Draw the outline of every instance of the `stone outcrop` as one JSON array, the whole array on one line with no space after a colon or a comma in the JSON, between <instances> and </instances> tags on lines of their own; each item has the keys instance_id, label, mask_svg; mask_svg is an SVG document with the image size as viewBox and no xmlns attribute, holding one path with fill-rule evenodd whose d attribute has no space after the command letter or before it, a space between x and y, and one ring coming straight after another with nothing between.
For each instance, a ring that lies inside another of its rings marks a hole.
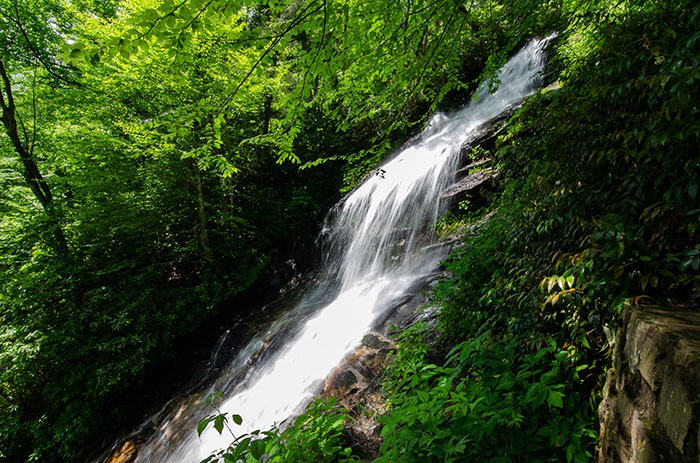
<instances>
[{"instance_id":1,"label":"stone outcrop","mask_svg":"<svg viewBox=\"0 0 700 463\"><path fill-rule=\"evenodd\" d=\"M388 354L396 347L391 341L380 333L373 332L366 335L359 346L347 355L343 361L331 374L326 381L321 396L335 398L339 404L349 411L350 421L346 426L346 432L351 443L355 454L359 455L365 459L370 460L377 456L381 444L380 433L381 429L377 419L385 410L384 402L380 390L380 375L386 363Z\"/></svg>"},{"instance_id":2,"label":"stone outcrop","mask_svg":"<svg viewBox=\"0 0 700 463\"><path fill-rule=\"evenodd\" d=\"M614 367L608 371L603 400L600 406L601 433L598 451L598 462L605 463L699 462L700 456L700 333L700 313L645 306L626 309L623 325L614 345Z\"/></svg>"},{"instance_id":3,"label":"stone outcrop","mask_svg":"<svg viewBox=\"0 0 700 463\"><path fill-rule=\"evenodd\" d=\"M486 191L493 189L493 180L496 175L496 170L490 167L484 168L479 167L491 161L485 159L471 164L460 170L467 170L470 172L453 184L441 195L440 199L447 202L449 208L453 208L465 199L472 199L476 198L483 199Z\"/></svg>"},{"instance_id":4,"label":"stone outcrop","mask_svg":"<svg viewBox=\"0 0 700 463\"><path fill-rule=\"evenodd\" d=\"M382 372L389 360L389 354L397 348L393 340L396 328L400 331L419 321L429 324L434 323L435 311L425 307L427 300L423 292L432 286L439 275L435 273L419 283L386 314L384 319L377 322L372 331L365 335L360 344L350 352L345 357L327 378L320 396L325 398L332 397L348 411L350 419L345 427L346 435L355 455L361 456L362 461L371 461L378 456L381 442L379 417L386 411L384 398L381 391Z\"/></svg>"},{"instance_id":5,"label":"stone outcrop","mask_svg":"<svg viewBox=\"0 0 700 463\"><path fill-rule=\"evenodd\" d=\"M515 105L507 110L497 117L485 123L474 131L473 135L460 149L460 167L455 173L456 181L443 192L440 198L448 209L456 209L461 201L469 200L471 206L479 207L486 204L488 193L497 190L494 180L497 176L497 170L492 165L492 160L489 154L495 148L497 139L505 129L507 122L521 105ZM474 161L473 157L475 152L481 153L481 157Z\"/></svg>"}]
</instances>

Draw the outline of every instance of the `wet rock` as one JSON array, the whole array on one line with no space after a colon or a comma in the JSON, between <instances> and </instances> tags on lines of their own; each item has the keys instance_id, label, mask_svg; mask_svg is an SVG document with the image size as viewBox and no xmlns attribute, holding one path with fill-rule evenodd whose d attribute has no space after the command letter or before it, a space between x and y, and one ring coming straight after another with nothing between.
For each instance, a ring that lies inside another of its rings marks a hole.
<instances>
[{"instance_id":1,"label":"wet rock","mask_svg":"<svg viewBox=\"0 0 700 463\"><path fill-rule=\"evenodd\" d=\"M522 103L518 103L505 110L498 116L486 122L474 131L470 139L466 141L459 151L462 161L470 159L475 148L481 151L490 151L494 149L496 145L497 138L502 134L506 127L508 121L514 115L516 111L522 107Z\"/></svg>"},{"instance_id":2,"label":"wet rock","mask_svg":"<svg viewBox=\"0 0 700 463\"><path fill-rule=\"evenodd\" d=\"M136 457L138 452L137 447L138 449L137 442L133 439L129 439L124 442L118 449L113 452L111 456L107 459L105 463L130 463L134 461Z\"/></svg>"},{"instance_id":3,"label":"wet rock","mask_svg":"<svg viewBox=\"0 0 700 463\"><path fill-rule=\"evenodd\" d=\"M449 208L465 199L470 198L470 200L483 197L486 191L492 189L492 182L496 175L496 170L491 168L477 171L466 176L452 185L441 195L440 199L447 202Z\"/></svg>"},{"instance_id":4,"label":"wet rock","mask_svg":"<svg viewBox=\"0 0 700 463\"><path fill-rule=\"evenodd\" d=\"M362 345L370 349L374 349L378 351L388 351L393 349L393 344L381 335L377 333L369 333L363 337L361 344Z\"/></svg>"},{"instance_id":5,"label":"wet rock","mask_svg":"<svg viewBox=\"0 0 700 463\"><path fill-rule=\"evenodd\" d=\"M344 370L333 378L330 385L334 390L345 389L349 388L357 383L358 381L357 377L353 371L349 369Z\"/></svg>"},{"instance_id":6,"label":"wet rock","mask_svg":"<svg viewBox=\"0 0 700 463\"><path fill-rule=\"evenodd\" d=\"M377 332L373 332L366 335L359 346L347 355L344 360L331 374L327 379L322 393L322 397L333 397L349 411L350 421L345 428L347 436L355 453L363 458L371 460L377 456L381 444L380 433L381 428L378 422L378 418L385 410L383 398L379 390L381 373L387 361L387 356L394 348L394 344L382 334Z\"/></svg>"}]
</instances>

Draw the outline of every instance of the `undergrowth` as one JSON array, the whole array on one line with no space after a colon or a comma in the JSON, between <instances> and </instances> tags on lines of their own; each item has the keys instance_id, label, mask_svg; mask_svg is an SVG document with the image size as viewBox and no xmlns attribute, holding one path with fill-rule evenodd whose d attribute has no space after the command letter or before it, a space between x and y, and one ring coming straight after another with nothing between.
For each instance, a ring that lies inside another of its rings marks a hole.
<instances>
[{"instance_id":1,"label":"undergrowth","mask_svg":"<svg viewBox=\"0 0 700 463\"><path fill-rule=\"evenodd\" d=\"M199 422L198 431L200 435L211 425L217 432L229 434L232 440L230 445L206 458L202 463L253 463L257 462L274 463L295 462L350 463L360 461L353 454L344 437L344 425L348 417L346 409L338 406L333 399L318 399L309 404L305 412L286 427L276 426L269 430L237 434L234 426L243 424L240 415L222 413L215 407L215 395L209 398L209 404L217 413L207 417Z\"/></svg>"},{"instance_id":2,"label":"undergrowth","mask_svg":"<svg viewBox=\"0 0 700 463\"><path fill-rule=\"evenodd\" d=\"M514 336L508 339L496 337L488 330L481 335L453 346L440 366L415 358L402 357L389 368L390 412L382 418L384 442L381 455L375 462L420 461L450 462L465 461L509 462L514 461L587 461L591 455L589 451L595 435L592 418L581 405L586 399L580 395L579 388L588 366L582 363L580 354L575 347L560 348L552 338L537 350L523 349L524 340ZM402 350L420 351L421 341L409 336L403 338ZM412 366L412 371L406 371L407 362Z\"/></svg>"}]
</instances>

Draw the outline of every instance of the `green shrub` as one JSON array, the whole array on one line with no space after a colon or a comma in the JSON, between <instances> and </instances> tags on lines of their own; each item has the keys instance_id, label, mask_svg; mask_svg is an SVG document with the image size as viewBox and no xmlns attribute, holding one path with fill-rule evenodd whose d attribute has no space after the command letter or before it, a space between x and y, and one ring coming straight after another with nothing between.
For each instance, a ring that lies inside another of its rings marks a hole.
<instances>
[{"instance_id":1,"label":"green shrub","mask_svg":"<svg viewBox=\"0 0 700 463\"><path fill-rule=\"evenodd\" d=\"M536 351L529 350L520 338L496 339L488 331L477 338L458 344L449 352L445 366L425 363L399 381L395 379L391 389L400 392L391 396L390 411L382 418L384 442L377 463L404 462L454 462L458 461L487 462L534 461L579 462L589 461L591 444L595 435L592 419L586 405L587 399L579 394L580 372L588 367L579 363L577 351L572 347L561 349L553 341ZM402 365L390 367L402 369Z\"/></svg>"}]
</instances>

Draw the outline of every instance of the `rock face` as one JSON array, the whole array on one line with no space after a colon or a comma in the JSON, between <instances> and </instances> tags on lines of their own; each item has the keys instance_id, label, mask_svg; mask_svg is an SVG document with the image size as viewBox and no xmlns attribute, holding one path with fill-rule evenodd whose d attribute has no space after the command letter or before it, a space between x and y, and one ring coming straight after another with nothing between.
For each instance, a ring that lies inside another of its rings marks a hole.
<instances>
[{"instance_id":1,"label":"rock face","mask_svg":"<svg viewBox=\"0 0 700 463\"><path fill-rule=\"evenodd\" d=\"M370 460L377 456L381 442L379 433L381 429L377 419L385 410L384 403L380 390L380 374L387 361L387 355L395 348L392 342L380 333L374 332L366 334L359 346L346 356L344 360L331 374L327 379L323 390L322 397L334 397L350 414L350 422L346 426L346 432L355 452L363 458Z\"/></svg>"},{"instance_id":2,"label":"rock face","mask_svg":"<svg viewBox=\"0 0 700 463\"><path fill-rule=\"evenodd\" d=\"M475 131L474 135L460 149L460 164L463 166L456 171L456 181L442 193L441 198L447 209L456 209L462 201L468 200L471 206L479 207L487 204L487 195L497 189L494 182L497 176L497 170L492 165L492 160L489 153L495 148L497 139L505 129L507 122L521 105L515 105L497 117L485 123ZM479 153L478 160L472 161L475 152Z\"/></svg>"},{"instance_id":3,"label":"rock face","mask_svg":"<svg viewBox=\"0 0 700 463\"><path fill-rule=\"evenodd\" d=\"M376 324L373 331L366 334L359 345L345 356L343 360L329 375L320 395L325 398L332 397L349 412L350 419L345 426L345 432L354 453L367 462L377 458L382 441L380 435L381 429L379 418L387 409L381 390L382 373L389 360L389 354L397 348L391 337L396 334L394 329L403 330L420 320L429 324L434 323L435 311L425 307L428 300L422 292L432 286L438 276L436 273L417 285L415 291L389 311L386 319Z\"/></svg>"},{"instance_id":4,"label":"rock face","mask_svg":"<svg viewBox=\"0 0 700 463\"><path fill-rule=\"evenodd\" d=\"M496 175L496 169L488 167L471 172L449 187L441 196L441 200L446 201L449 208L455 208L461 200L470 199L474 197L483 199L485 192L493 188L492 183ZM491 161L489 159L485 159L471 164L460 170L467 170L474 169Z\"/></svg>"},{"instance_id":5,"label":"rock face","mask_svg":"<svg viewBox=\"0 0 700 463\"><path fill-rule=\"evenodd\" d=\"M616 340L614 352L614 368L608 371L603 400L600 406L601 433L597 459L601 463L699 462L700 456L700 314L647 306L626 309L622 330Z\"/></svg>"}]
</instances>

